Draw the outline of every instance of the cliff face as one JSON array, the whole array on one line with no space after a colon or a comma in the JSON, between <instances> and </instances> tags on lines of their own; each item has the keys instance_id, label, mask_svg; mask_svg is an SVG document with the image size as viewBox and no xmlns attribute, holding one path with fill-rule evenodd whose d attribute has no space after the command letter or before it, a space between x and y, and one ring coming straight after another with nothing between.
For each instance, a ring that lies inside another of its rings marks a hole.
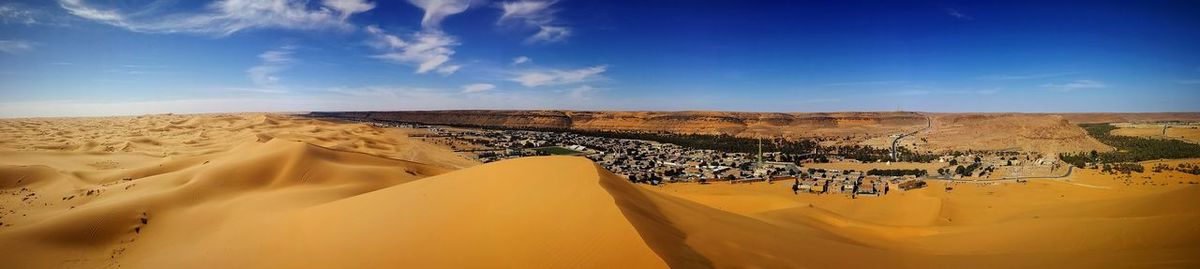
<instances>
[{"instance_id":1,"label":"cliff face","mask_svg":"<svg viewBox=\"0 0 1200 269\"><path fill-rule=\"evenodd\" d=\"M856 135L877 135L906 130L914 130L926 126L926 117L920 114L909 112L856 112L834 113L771 113L692 111L669 112L579 111L506 111L459 110L455 111L339 112L322 112L315 115L412 122L427 124L467 125L508 127L576 129L583 130L665 132L706 134L723 134L747 137L762 136L789 137L793 138Z\"/></svg>"},{"instance_id":2,"label":"cliff face","mask_svg":"<svg viewBox=\"0 0 1200 269\"><path fill-rule=\"evenodd\" d=\"M920 148L935 151L972 150L1013 150L1048 153L1052 155L1057 153L1076 152L1095 150L1104 151L1113 149L1089 136L1086 131L1059 115L995 113L993 114L934 114L932 130L915 136L925 142L928 142Z\"/></svg>"},{"instance_id":3,"label":"cliff face","mask_svg":"<svg viewBox=\"0 0 1200 269\"><path fill-rule=\"evenodd\" d=\"M1200 113L1194 112L1158 112L1154 113L1069 113L1057 114L1074 124L1095 123L1139 122L1172 121L1200 121Z\"/></svg>"},{"instance_id":4,"label":"cliff face","mask_svg":"<svg viewBox=\"0 0 1200 269\"><path fill-rule=\"evenodd\" d=\"M784 113L727 112L701 111L656 112L620 111L561 111L555 110L521 111L460 110L454 111L335 112L317 112L313 115L410 122L430 124L487 126L518 128L542 128L613 131L665 132L695 134L722 134L742 137L817 138L825 145L865 145L883 148L891 146L892 135L922 130L917 134L902 141L901 146L920 151L944 152L959 150L1015 150L1054 153L1113 149L1089 136L1076 124L1091 122L1114 122L1200 119L1200 113L1074 113L1060 114L1038 113L940 113L884 112Z\"/></svg>"},{"instance_id":5,"label":"cliff face","mask_svg":"<svg viewBox=\"0 0 1200 269\"><path fill-rule=\"evenodd\" d=\"M454 111L406 111L384 112L320 112L312 114L320 116L330 116L376 120L400 121L427 124L488 126L501 127L528 128L570 128L573 120L561 111L494 111L472 110L458 110Z\"/></svg>"}]
</instances>

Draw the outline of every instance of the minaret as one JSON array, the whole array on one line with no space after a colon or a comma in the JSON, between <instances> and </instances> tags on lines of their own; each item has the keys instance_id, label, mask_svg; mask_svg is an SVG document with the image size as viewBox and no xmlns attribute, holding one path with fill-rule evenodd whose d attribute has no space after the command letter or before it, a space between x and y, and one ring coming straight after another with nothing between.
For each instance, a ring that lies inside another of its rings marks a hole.
<instances>
[{"instance_id":1,"label":"minaret","mask_svg":"<svg viewBox=\"0 0 1200 269\"><path fill-rule=\"evenodd\" d=\"M762 150L761 137L759 137L758 140L758 166L761 167L762 167L763 163L763 159L762 161L763 155Z\"/></svg>"}]
</instances>

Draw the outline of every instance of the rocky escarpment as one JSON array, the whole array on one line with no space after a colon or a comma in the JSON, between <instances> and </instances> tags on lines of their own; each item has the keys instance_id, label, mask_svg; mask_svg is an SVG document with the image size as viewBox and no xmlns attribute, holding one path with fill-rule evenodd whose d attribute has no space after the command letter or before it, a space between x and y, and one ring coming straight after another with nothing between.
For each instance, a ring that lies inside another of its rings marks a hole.
<instances>
[{"instance_id":1,"label":"rocky escarpment","mask_svg":"<svg viewBox=\"0 0 1200 269\"><path fill-rule=\"evenodd\" d=\"M337 112L314 112L313 116L321 116L434 124L506 127L513 128L543 128L591 130L688 133L701 134L723 134L748 137L753 136L802 137L839 136L852 133L856 135L875 135L922 127L926 124L926 116L911 112L850 112L828 113L772 113L693 111L663 112L612 111L518 111L461 110L448 111Z\"/></svg>"}]
</instances>

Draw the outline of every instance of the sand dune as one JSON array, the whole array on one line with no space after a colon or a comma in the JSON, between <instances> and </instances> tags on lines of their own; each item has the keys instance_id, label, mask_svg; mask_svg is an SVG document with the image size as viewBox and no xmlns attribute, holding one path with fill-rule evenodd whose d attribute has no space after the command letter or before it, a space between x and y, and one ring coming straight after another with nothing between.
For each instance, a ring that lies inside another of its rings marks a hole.
<instances>
[{"instance_id":1,"label":"sand dune","mask_svg":"<svg viewBox=\"0 0 1200 269\"><path fill-rule=\"evenodd\" d=\"M300 141L334 149L359 152L396 159L411 160L454 168L468 167L478 163L456 155L442 147L407 138L404 129L378 128L363 124L343 124L300 118L277 114L243 114L175 115L167 114L129 117L13 119L0 120L0 151L42 151L96 153L123 152L148 154L154 156L180 156L224 152L242 143L253 141L265 141L276 138Z\"/></svg>"},{"instance_id":2,"label":"sand dune","mask_svg":"<svg viewBox=\"0 0 1200 269\"><path fill-rule=\"evenodd\" d=\"M1153 184L1129 185L1089 170L1080 170L1068 181L1037 181L1027 184L988 185L958 184L953 192L944 192L942 182L927 188L867 199L792 194L785 184L676 184L659 187L632 184L581 157L541 157L514 159L457 169L435 161L455 159L453 152L407 139L399 130L374 129L361 125L306 121L283 116L236 115L231 117L173 116L94 120L120 123L103 130L62 131L67 134L109 134L97 145L122 141L140 145L127 152L72 148L49 150L10 142L0 156L0 257L11 268L514 268L964 268L1142 268L1200 266L1200 234L1199 185L1167 183L1195 176L1172 171L1153 175ZM158 144L128 139L144 135L131 126L204 126L189 132L184 127L151 136ZM4 125L41 124L22 131L70 128L54 119ZM178 139L198 132L221 135L186 144ZM363 146L370 139L412 147ZM30 136L32 146L47 138Z\"/></svg>"}]
</instances>

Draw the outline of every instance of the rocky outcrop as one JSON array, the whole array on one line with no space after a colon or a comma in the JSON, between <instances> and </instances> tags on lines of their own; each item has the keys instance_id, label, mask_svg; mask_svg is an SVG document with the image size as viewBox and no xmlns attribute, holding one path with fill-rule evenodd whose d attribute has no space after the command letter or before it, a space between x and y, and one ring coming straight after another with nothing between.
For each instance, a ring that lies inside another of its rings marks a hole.
<instances>
[{"instance_id":1,"label":"rocky outcrop","mask_svg":"<svg viewBox=\"0 0 1200 269\"><path fill-rule=\"evenodd\" d=\"M617 131L664 132L750 136L813 137L830 135L835 136L847 130L853 130L859 134L874 134L923 127L926 122L925 116L911 112L851 112L829 113L776 113L689 111L666 112L612 111L556 111L451 110L447 111L336 112L316 112L312 115L433 124L507 127L514 128L542 128Z\"/></svg>"}]
</instances>

